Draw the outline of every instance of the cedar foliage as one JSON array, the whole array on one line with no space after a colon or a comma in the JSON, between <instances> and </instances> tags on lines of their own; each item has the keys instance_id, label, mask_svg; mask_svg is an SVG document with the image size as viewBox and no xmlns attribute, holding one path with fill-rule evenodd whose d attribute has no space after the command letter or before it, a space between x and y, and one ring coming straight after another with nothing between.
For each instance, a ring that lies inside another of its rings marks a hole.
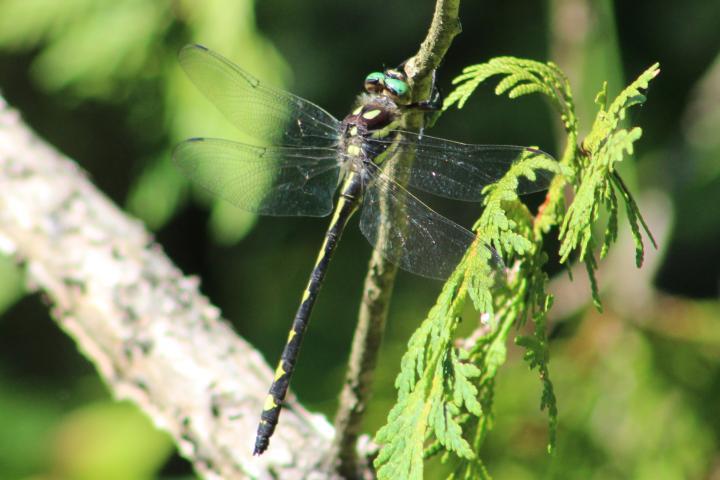
<instances>
[{"instance_id":1,"label":"cedar foliage","mask_svg":"<svg viewBox=\"0 0 720 480\"><path fill-rule=\"evenodd\" d=\"M543 387L539 407L547 412L549 427L548 451L554 451L558 410L550 376L547 316L554 299L547 292L548 277L543 268L547 260L543 241L554 227L559 231L561 262L583 261L591 280L593 301L600 308L595 272L597 265L595 246L602 245L599 256L604 257L617 237L619 201L621 197L635 241L637 266L642 264L644 248L640 227L653 240L632 196L615 169L617 163L633 154L633 145L642 135L641 127L623 127L628 108L645 103L644 89L659 72L658 64L651 66L609 103L606 83L596 98L598 112L590 132L578 146L578 124L569 83L557 65L510 57L501 57L465 69L453 82L457 86L445 101L444 110L456 104L460 109L481 83L493 76L502 76L494 91L498 95L506 94L512 99L537 92L547 97L560 117L568 141L559 162L528 151L500 180L484 189L484 211L473 227L478 239L444 286L433 308L409 341L396 382L398 401L389 413L387 422L374 437L382 447L375 461L379 479L422 479L425 458L439 454L444 462L454 457L456 467L450 479L490 478L477 453L491 428L495 379L506 358L507 342L519 326L532 321L532 335L514 335L514 342L525 349L524 359L537 374ZM523 178L531 182L542 169L555 175L543 204L535 215L518 199L517 186ZM472 339L457 339L455 333L468 299L484 321ZM494 255L491 245L506 261L505 275L497 274ZM601 218L608 218L604 230L595 226Z\"/></svg>"}]
</instances>

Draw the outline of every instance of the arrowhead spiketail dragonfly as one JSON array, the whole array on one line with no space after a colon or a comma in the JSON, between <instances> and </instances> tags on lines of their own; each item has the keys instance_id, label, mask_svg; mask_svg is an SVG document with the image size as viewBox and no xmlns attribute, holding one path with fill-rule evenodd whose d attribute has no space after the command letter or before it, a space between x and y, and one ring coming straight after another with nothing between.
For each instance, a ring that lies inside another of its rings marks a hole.
<instances>
[{"instance_id":1,"label":"arrowhead spiketail dragonfly","mask_svg":"<svg viewBox=\"0 0 720 480\"><path fill-rule=\"evenodd\" d=\"M313 307L335 248L350 217L360 208L360 231L386 259L407 271L429 278L447 279L471 245L482 245L472 232L432 210L406 188L415 189L446 198L477 202L482 200L482 188L496 181L523 155L548 155L530 147L465 144L398 129L398 124L405 113L425 106L410 103L410 87L401 68L368 74L355 109L341 121L309 101L261 82L231 61L201 45L188 45L179 52L179 63L197 88L241 131L258 140L258 146L216 138L191 138L177 145L172 155L179 169L195 183L244 210L263 215L286 216L332 216L325 237L296 314L262 411L254 449L256 456L264 452L275 429ZM521 183L518 193L524 194L545 189L551 179L549 172L538 171L535 181ZM408 157L411 162L396 161Z\"/></svg>"}]
</instances>

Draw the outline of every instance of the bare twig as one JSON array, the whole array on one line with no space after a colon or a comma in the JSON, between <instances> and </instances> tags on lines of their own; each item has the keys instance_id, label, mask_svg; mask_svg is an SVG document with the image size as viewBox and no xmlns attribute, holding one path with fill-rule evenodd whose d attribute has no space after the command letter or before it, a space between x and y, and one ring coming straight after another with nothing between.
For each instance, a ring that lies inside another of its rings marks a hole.
<instances>
[{"instance_id":1,"label":"bare twig","mask_svg":"<svg viewBox=\"0 0 720 480\"><path fill-rule=\"evenodd\" d=\"M363 465L358 464L356 445L366 407L371 395L373 376L384 331L388 307L398 267L383 258L378 251L373 251L364 285L363 294L346 377L334 423L336 431L328 462L331 468L346 478L360 478L361 471L367 471L367 458L363 458ZM455 35L460 31L458 16L459 0L438 0L430 29L417 54L406 63L405 70L413 87L413 102L429 98L432 73L439 65ZM408 119L408 128L417 128L421 126L422 116L417 114Z\"/></svg>"},{"instance_id":2,"label":"bare twig","mask_svg":"<svg viewBox=\"0 0 720 480\"><path fill-rule=\"evenodd\" d=\"M427 35L418 52L406 65L406 71L412 80L429 79L432 73L437 69L450 46L453 39L462 30L458 15L460 0L437 0L432 22Z\"/></svg>"},{"instance_id":3,"label":"bare twig","mask_svg":"<svg viewBox=\"0 0 720 480\"><path fill-rule=\"evenodd\" d=\"M282 427L275 435L273 450L261 458L251 456L257 413L264 398L265 382L273 374L256 350L236 335L198 290L198 279L186 277L173 265L139 222L132 220L92 186L82 170L36 137L0 97L0 251L25 264L28 284L43 291L52 304L52 316L96 368L116 397L133 401L149 415L156 425L172 434L182 455L190 460L199 474L209 479L264 478L298 479L303 478L331 478L316 470L319 455L327 450L333 430L322 417L310 414L294 401L288 401Z\"/></svg>"}]
</instances>

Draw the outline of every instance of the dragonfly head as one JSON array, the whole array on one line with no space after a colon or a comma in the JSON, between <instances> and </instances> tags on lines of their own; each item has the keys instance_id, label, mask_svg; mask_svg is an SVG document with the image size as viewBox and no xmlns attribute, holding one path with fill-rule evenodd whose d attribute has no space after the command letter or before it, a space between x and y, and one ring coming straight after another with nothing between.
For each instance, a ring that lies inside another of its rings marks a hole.
<instances>
[{"instance_id":1,"label":"dragonfly head","mask_svg":"<svg viewBox=\"0 0 720 480\"><path fill-rule=\"evenodd\" d=\"M404 104L409 102L410 92L410 88L404 73L396 69L389 69L383 72L373 72L366 77L364 84L365 92L372 94L383 95L388 97L395 102L399 104Z\"/></svg>"},{"instance_id":2,"label":"dragonfly head","mask_svg":"<svg viewBox=\"0 0 720 480\"><path fill-rule=\"evenodd\" d=\"M381 72L371 72L366 78L364 84L364 88L367 93L381 94L384 88L384 81L385 75Z\"/></svg>"}]
</instances>

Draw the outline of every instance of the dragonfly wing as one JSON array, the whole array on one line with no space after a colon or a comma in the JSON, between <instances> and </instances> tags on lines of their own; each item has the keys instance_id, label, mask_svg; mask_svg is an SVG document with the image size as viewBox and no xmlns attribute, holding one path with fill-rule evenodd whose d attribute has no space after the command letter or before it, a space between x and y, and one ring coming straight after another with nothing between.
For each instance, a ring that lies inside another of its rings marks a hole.
<instances>
[{"instance_id":1,"label":"dragonfly wing","mask_svg":"<svg viewBox=\"0 0 720 480\"><path fill-rule=\"evenodd\" d=\"M481 201L483 187L493 183L500 179L514 163L529 156L542 156L552 159L550 155L540 150L528 147L499 145L481 145L465 144L410 132L399 131L383 139L372 139L369 143L394 143L391 147L395 152L393 158L401 160L401 155L406 154L415 158L412 162L395 161L387 163L393 165L395 174L409 179L408 184L423 191L446 198L469 201ZM518 194L526 194L546 189L555 174L545 170L537 170L535 180L522 178L518 188Z\"/></svg>"},{"instance_id":2,"label":"dragonfly wing","mask_svg":"<svg viewBox=\"0 0 720 480\"><path fill-rule=\"evenodd\" d=\"M273 144L292 146L332 146L337 140L340 122L322 108L308 101L287 92L266 85L224 57L200 45L186 45L179 53L179 63L195 85L238 129L260 140Z\"/></svg>"},{"instance_id":3,"label":"dragonfly wing","mask_svg":"<svg viewBox=\"0 0 720 480\"><path fill-rule=\"evenodd\" d=\"M338 183L339 168L334 149L306 147L259 147L220 139L197 138L183 141L174 149L173 156L174 161L183 173L197 184L214 194L245 210L265 215L290 216L324 216L330 213L333 206L333 195Z\"/></svg>"},{"instance_id":4,"label":"dragonfly wing","mask_svg":"<svg viewBox=\"0 0 720 480\"><path fill-rule=\"evenodd\" d=\"M426 277L444 280L452 273L476 238L473 233L434 211L405 189L379 171L369 183L364 194L363 208L360 221L360 230L369 241L387 259L409 272ZM493 257L497 255L491 247L488 247ZM502 264L498 256L493 264Z\"/></svg>"}]
</instances>

